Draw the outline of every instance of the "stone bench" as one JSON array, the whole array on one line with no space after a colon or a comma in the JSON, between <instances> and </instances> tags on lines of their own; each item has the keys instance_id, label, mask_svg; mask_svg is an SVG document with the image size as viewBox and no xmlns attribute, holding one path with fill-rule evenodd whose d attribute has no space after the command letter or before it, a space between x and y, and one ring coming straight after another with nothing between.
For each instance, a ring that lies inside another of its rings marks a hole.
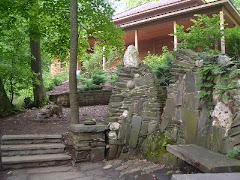
<instances>
[{"instance_id":1,"label":"stone bench","mask_svg":"<svg viewBox=\"0 0 240 180\"><path fill-rule=\"evenodd\" d=\"M240 170L240 161L235 159L228 158L227 156L217 153L211 151L199 146L192 144L188 144L190 145L168 145L167 147L167 151L171 153L195 167L206 173L212 172L216 173L233 172L239 172Z\"/></svg>"}]
</instances>

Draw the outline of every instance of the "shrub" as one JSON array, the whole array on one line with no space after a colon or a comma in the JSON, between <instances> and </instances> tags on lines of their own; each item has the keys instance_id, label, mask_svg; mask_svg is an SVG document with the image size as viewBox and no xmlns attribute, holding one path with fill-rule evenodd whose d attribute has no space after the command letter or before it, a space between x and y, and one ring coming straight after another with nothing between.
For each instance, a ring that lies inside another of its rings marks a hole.
<instances>
[{"instance_id":1,"label":"shrub","mask_svg":"<svg viewBox=\"0 0 240 180\"><path fill-rule=\"evenodd\" d=\"M46 89L47 90L49 91L53 89L57 86L61 85L62 83L68 79L68 72L62 72L53 77L50 76L52 75L48 72L44 72L46 73L43 73L43 79L44 85Z\"/></svg>"},{"instance_id":2,"label":"shrub","mask_svg":"<svg viewBox=\"0 0 240 180\"><path fill-rule=\"evenodd\" d=\"M107 80L106 74L101 70L96 70L92 73L91 77L93 82L93 84L99 85L104 84Z\"/></svg>"},{"instance_id":3,"label":"shrub","mask_svg":"<svg viewBox=\"0 0 240 180\"><path fill-rule=\"evenodd\" d=\"M85 75L79 76L78 79L82 84L83 85L78 86L78 90L91 90L100 89L102 88L104 84L107 80L106 74L101 70L95 70L95 72L94 70L89 78L89 74L85 73Z\"/></svg>"},{"instance_id":4,"label":"shrub","mask_svg":"<svg viewBox=\"0 0 240 180\"><path fill-rule=\"evenodd\" d=\"M227 28L225 32L226 40L226 47L227 53L228 55L236 60L239 60L240 58L240 28L236 26L237 27L231 28Z\"/></svg>"},{"instance_id":5,"label":"shrub","mask_svg":"<svg viewBox=\"0 0 240 180\"><path fill-rule=\"evenodd\" d=\"M182 48L187 49L191 49L195 51L204 51L208 50L215 45L216 45L221 38L223 34L223 30L221 30L220 25L220 16L215 14L211 17L211 18L206 15L204 15L196 14L195 17L197 17L197 20L193 19L191 20L194 24L194 25L186 29L187 32L185 32L185 29L183 25L177 25L177 33L174 35L177 35L179 41L181 42L179 47ZM169 34L172 36L175 34Z\"/></svg>"},{"instance_id":6,"label":"shrub","mask_svg":"<svg viewBox=\"0 0 240 180\"><path fill-rule=\"evenodd\" d=\"M143 62L149 66L156 75L160 83L160 84L165 86L169 84L171 78L170 73L170 69L172 62L174 58L174 56L168 51L167 47L164 46L162 49L163 50L163 54L160 56L154 54L150 54L148 51L148 54L143 61Z\"/></svg>"}]
</instances>

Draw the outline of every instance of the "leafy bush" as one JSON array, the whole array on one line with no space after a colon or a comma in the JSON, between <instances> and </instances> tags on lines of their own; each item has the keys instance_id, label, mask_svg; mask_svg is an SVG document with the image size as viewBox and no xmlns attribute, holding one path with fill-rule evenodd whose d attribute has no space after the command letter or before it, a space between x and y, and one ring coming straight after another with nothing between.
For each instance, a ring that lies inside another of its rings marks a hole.
<instances>
[{"instance_id":1,"label":"leafy bush","mask_svg":"<svg viewBox=\"0 0 240 180\"><path fill-rule=\"evenodd\" d=\"M227 54L232 57L236 60L239 60L240 58L240 28L236 26L237 27L231 28L227 28L225 32L226 42L226 46Z\"/></svg>"},{"instance_id":2,"label":"leafy bush","mask_svg":"<svg viewBox=\"0 0 240 180\"><path fill-rule=\"evenodd\" d=\"M104 84L107 80L106 74L101 70L96 70L92 73L91 77L93 82L93 84L99 85Z\"/></svg>"},{"instance_id":3,"label":"leafy bush","mask_svg":"<svg viewBox=\"0 0 240 180\"><path fill-rule=\"evenodd\" d=\"M240 157L240 150L238 147L237 149L233 149L229 151L228 150L227 156L231 158L239 159Z\"/></svg>"},{"instance_id":4,"label":"leafy bush","mask_svg":"<svg viewBox=\"0 0 240 180\"><path fill-rule=\"evenodd\" d=\"M187 32L185 32L185 29L183 25L177 25L177 33L175 33L175 35L177 35L179 41L181 42L179 47L182 48L187 49L191 49L195 51L205 51L216 45L221 38L223 34L224 29L223 31L220 27L220 19L219 15L214 14L211 18L206 15L204 15L196 14L195 17L197 17L197 20L193 19L191 20L194 24L194 25L186 29ZM169 34L173 37L174 34Z\"/></svg>"},{"instance_id":5,"label":"leafy bush","mask_svg":"<svg viewBox=\"0 0 240 180\"><path fill-rule=\"evenodd\" d=\"M53 77L51 75L49 72L45 72L44 74L43 72L43 79L44 85L46 89L47 90L49 91L53 89L57 86L61 85L62 83L68 79L68 72L62 72Z\"/></svg>"},{"instance_id":6,"label":"leafy bush","mask_svg":"<svg viewBox=\"0 0 240 180\"><path fill-rule=\"evenodd\" d=\"M169 84L171 78L170 73L170 69L172 62L174 58L174 56L168 51L167 47L163 46L165 47L162 48L163 54L160 56L154 54L150 54L150 52L148 52L148 54L143 61L143 62L149 66L156 75L160 83L160 84L165 86Z\"/></svg>"},{"instance_id":7,"label":"leafy bush","mask_svg":"<svg viewBox=\"0 0 240 180\"><path fill-rule=\"evenodd\" d=\"M95 70L95 72L94 70L89 78L89 74L86 74L78 77L78 80L83 84L79 86L78 85L78 90L91 90L100 89L102 88L104 84L107 80L106 74L101 70Z\"/></svg>"},{"instance_id":8,"label":"leafy bush","mask_svg":"<svg viewBox=\"0 0 240 180\"><path fill-rule=\"evenodd\" d=\"M99 85L97 85L93 83L93 79L90 78L90 79L80 76L79 79L82 84L83 85L78 86L78 87L77 89L81 91L82 90L86 91L88 90L92 90L99 89L103 86Z\"/></svg>"}]
</instances>

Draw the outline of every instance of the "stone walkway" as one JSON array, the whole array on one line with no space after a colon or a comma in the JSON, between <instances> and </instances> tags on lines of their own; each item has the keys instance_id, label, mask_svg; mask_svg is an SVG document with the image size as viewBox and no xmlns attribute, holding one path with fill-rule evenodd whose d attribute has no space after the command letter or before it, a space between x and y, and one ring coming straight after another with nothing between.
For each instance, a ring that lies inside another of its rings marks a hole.
<instances>
[{"instance_id":1,"label":"stone walkway","mask_svg":"<svg viewBox=\"0 0 240 180\"><path fill-rule=\"evenodd\" d=\"M96 163L76 163L75 166L63 166L40 168L24 169L18 170L8 171L7 180L118 180L116 179L123 180L167 180L171 180L171 174L173 171L164 167L159 164L155 164L144 160L130 160L123 162L120 160L114 160L112 161L108 161Z\"/></svg>"}]
</instances>

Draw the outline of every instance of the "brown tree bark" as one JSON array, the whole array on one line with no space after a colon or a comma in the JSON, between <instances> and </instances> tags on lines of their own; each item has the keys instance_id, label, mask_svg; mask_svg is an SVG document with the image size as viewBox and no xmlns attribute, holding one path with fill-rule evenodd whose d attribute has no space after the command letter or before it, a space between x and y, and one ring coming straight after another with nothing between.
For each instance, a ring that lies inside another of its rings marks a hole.
<instances>
[{"instance_id":1,"label":"brown tree bark","mask_svg":"<svg viewBox=\"0 0 240 180\"><path fill-rule=\"evenodd\" d=\"M77 67L77 57L78 51L77 53L78 47L78 31L77 12L77 0L70 0L70 23L71 27L70 36L70 61L69 80L69 84L70 104L71 116L70 123L73 124L78 124L79 122L79 106L78 102L77 83L76 73Z\"/></svg>"},{"instance_id":2,"label":"brown tree bark","mask_svg":"<svg viewBox=\"0 0 240 180\"><path fill-rule=\"evenodd\" d=\"M36 84L36 83L33 84L34 102L34 106L39 107L41 107L45 101L46 95L43 83L42 72L42 68L41 53L40 40L35 41L34 39L30 37L30 46L32 58L31 63L31 68L33 71L33 72L38 74L37 78L39 82L39 83Z\"/></svg>"},{"instance_id":3,"label":"brown tree bark","mask_svg":"<svg viewBox=\"0 0 240 180\"><path fill-rule=\"evenodd\" d=\"M0 81L0 101L1 99L0 108L0 118L4 117L10 114L11 114L12 110L12 105L9 99L6 94L6 92L2 83L1 78Z\"/></svg>"}]
</instances>

